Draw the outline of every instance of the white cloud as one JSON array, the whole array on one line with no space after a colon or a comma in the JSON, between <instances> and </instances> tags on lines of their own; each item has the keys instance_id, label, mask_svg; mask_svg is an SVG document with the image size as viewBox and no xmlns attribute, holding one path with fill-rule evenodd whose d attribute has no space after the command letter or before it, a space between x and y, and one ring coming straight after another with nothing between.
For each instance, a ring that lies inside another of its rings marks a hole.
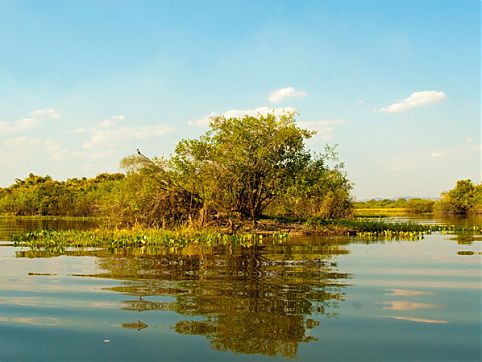
<instances>
[{"instance_id":1,"label":"white cloud","mask_svg":"<svg viewBox=\"0 0 482 362\"><path fill-rule=\"evenodd\" d=\"M438 151L434 151L431 153L431 157L436 158L442 157L446 155L446 153L444 152Z\"/></svg>"},{"instance_id":2,"label":"white cloud","mask_svg":"<svg viewBox=\"0 0 482 362\"><path fill-rule=\"evenodd\" d=\"M193 121L189 121L188 124L189 125L200 126L198 127L208 126L213 118L214 118L221 115L220 114L215 112L213 112L199 119Z\"/></svg>"},{"instance_id":3,"label":"white cloud","mask_svg":"<svg viewBox=\"0 0 482 362\"><path fill-rule=\"evenodd\" d=\"M118 121L125 120L127 118L123 115L116 115L110 118L113 119L111 120Z\"/></svg>"},{"instance_id":4,"label":"white cloud","mask_svg":"<svg viewBox=\"0 0 482 362\"><path fill-rule=\"evenodd\" d=\"M43 118L56 119L60 118L60 114L53 108L46 108L48 109L44 109L36 110L31 113L32 117L39 118Z\"/></svg>"},{"instance_id":5,"label":"white cloud","mask_svg":"<svg viewBox=\"0 0 482 362\"><path fill-rule=\"evenodd\" d=\"M446 99L446 94L441 91L417 91L419 92L414 92L408 97L397 102L381 108L377 110L381 112L392 113L403 112L413 108L423 106L432 103L438 102L442 100Z\"/></svg>"},{"instance_id":6,"label":"white cloud","mask_svg":"<svg viewBox=\"0 0 482 362\"><path fill-rule=\"evenodd\" d=\"M36 157L43 153L48 159L56 161L61 160L65 157L66 153L56 141L49 139L43 139L20 136L5 141L0 147L0 154L5 155L5 162L16 163L26 159L31 159L35 156Z\"/></svg>"},{"instance_id":7,"label":"white cloud","mask_svg":"<svg viewBox=\"0 0 482 362\"><path fill-rule=\"evenodd\" d=\"M35 127L39 124L38 120L34 118L26 118L18 120L15 122L0 122L0 133L6 134L15 133L31 129Z\"/></svg>"},{"instance_id":8,"label":"white cloud","mask_svg":"<svg viewBox=\"0 0 482 362\"><path fill-rule=\"evenodd\" d=\"M116 123L125 119L125 116L121 115L115 115L117 116L113 116L109 119L106 119L99 122L98 125L100 127L112 127L118 124Z\"/></svg>"},{"instance_id":9,"label":"white cloud","mask_svg":"<svg viewBox=\"0 0 482 362\"><path fill-rule=\"evenodd\" d=\"M287 115L295 113L296 109L292 107L286 107L274 108L264 106L251 109L239 110L235 109L229 110L221 114L215 112L205 116L197 120L189 121L188 124L202 127L203 126L208 126L211 120L215 117L221 116L227 118L240 118L244 116L257 116L262 115L264 116L271 113L276 116Z\"/></svg>"},{"instance_id":10,"label":"white cloud","mask_svg":"<svg viewBox=\"0 0 482 362\"><path fill-rule=\"evenodd\" d=\"M114 155L114 151L111 149L104 151L98 151L90 152L86 151L80 152L75 152L74 151L73 156L78 157L84 159L89 159L94 160L103 159L108 157L112 157Z\"/></svg>"},{"instance_id":11,"label":"white cloud","mask_svg":"<svg viewBox=\"0 0 482 362\"><path fill-rule=\"evenodd\" d=\"M279 89L278 89L270 93L268 100L273 103L277 103L285 100L286 99L297 97L302 97L307 96L307 92L306 92L302 90L297 90L293 87L287 87Z\"/></svg>"},{"instance_id":12,"label":"white cloud","mask_svg":"<svg viewBox=\"0 0 482 362\"><path fill-rule=\"evenodd\" d=\"M86 128L74 128L76 129L71 129L69 132L80 134L84 134L88 132L88 129Z\"/></svg>"},{"instance_id":13,"label":"white cloud","mask_svg":"<svg viewBox=\"0 0 482 362\"><path fill-rule=\"evenodd\" d=\"M141 140L164 135L171 130L168 126L161 124L154 124L142 126L119 126L118 122L126 118L123 116L115 116L108 119L100 121L96 126L89 128L78 128L73 130L73 132L81 134L89 134L89 139L81 146L85 149L89 149L102 147L104 148L113 146L123 141L133 140L131 139Z\"/></svg>"},{"instance_id":14,"label":"white cloud","mask_svg":"<svg viewBox=\"0 0 482 362\"><path fill-rule=\"evenodd\" d=\"M310 130L317 131L315 137L320 137L324 141L330 141L334 139L335 133L335 126L343 125L347 122L342 119L332 119L328 120L308 121L303 121L299 122L300 127Z\"/></svg>"},{"instance_id":15,"label":"white cloud","mask_svg":"<svg viewBox=\"0 0 482 362\"><path fill-rule=\"evenodd\" d=\"M0 133L7 134L16 133L32 129L36 127L41 124L44 120L51 119L56 119L60 118L60 114L56 110L52 108L47 108L49 109L37 110L30 113L30 117L20 119L14 122L0 122Z\"/></svg>"}]
</instances>

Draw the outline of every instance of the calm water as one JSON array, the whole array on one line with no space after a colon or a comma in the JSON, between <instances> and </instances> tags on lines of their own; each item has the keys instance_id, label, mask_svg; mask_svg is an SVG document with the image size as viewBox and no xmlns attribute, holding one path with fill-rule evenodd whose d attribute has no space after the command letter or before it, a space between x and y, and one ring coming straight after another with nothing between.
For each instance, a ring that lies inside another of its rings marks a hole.
<instances>
[{"instance_id":1,"label":"calm water","mask_svg":"<svg viewBox=\"0 0 482 362\"><path fill-rule=\"evenodd\" d=\"M295 238L282 245L270 245L254 248L226 247L206 248L192 246L184 249L148 248L115 251L97 250L69 250L63 255L14 247L5 242L0 247L0 361L33 360L137 361L141 360L164 361L252 361L293 359L300 361L367 360L477 361L481 359L481 237L465 238L434 233L424 240L365 243L354 238ZM11 232L38 226L8 222L0 218L0 239L7 240ZM49 227L66 228L68 224L56 224Z\"/></svg>"}]
</instances>

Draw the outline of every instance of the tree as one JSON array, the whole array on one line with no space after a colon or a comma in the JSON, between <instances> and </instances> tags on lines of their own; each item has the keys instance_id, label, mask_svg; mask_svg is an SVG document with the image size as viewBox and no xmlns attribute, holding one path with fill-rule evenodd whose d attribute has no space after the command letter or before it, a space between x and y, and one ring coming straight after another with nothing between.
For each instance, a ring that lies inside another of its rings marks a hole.
<instances>
[{"instance_id":1,"label":"tree","mask_svg":"<svg viewBox=\"0 0 482 362\"><path fill-rule=\"evenodd\" d=\"M346 217L351 215L353 202L350 193L352 186L343 170L344 166L339 160L334 146L326 146L324 153L310 156L303 169L295 175L295 180L281 197L275 201L275 205L272 207L274 214L289 215L300 217L309 217L316 216L326 218L337 218Z\"/></svg>"},{"instance_id":2,"label":"tree","mask_svg":"<svg viewBox=\"0 0 482 362\"><path fill-rule=\"evenodd\" d=\"M460 214L466 214L470 212L476 211L477 208L480 208L480 202L482 199L482 185L474 185L471 180L458 180L455 188L441 194L442 198L434 206L436 210L443 213Z\"/></svg>"},{"instance_id":3,"label":"tree","mask_svg":"<svg viewBox=\"0 0 482 362\"><path fill-rule=\"evenodd\" d=\"M239 118L218 117L212 120L211 129L198 140L182 140L177 147L173 162L180 175L180 180L185 180L184 187L199 195L209 206L230 216L237 214L254 222L274 199L283 195L296 180L296 176L306 168L312 156L304 147L304 140L310 138L314 133L297 127L293 114L287 114L277 117L273 114L256 116L246 116Z\"/></svg>"},{"instance_id":4,"label":"tree","mask_svg":"<svg viewBox=\"0 0 482 362\"><path fill-rule=\"evenodd\" d=\"M198 217L202 202L195 193L184 188L179 181L179 172L172 169L170 160L162 158L150 158L139 153L126 157L121 162L121 167L128 171L125 180L117 185L111 194L107 196L104 205L104 212L124 224L140 223L152 226L172 226L189 222Z\"/></svg>"},{"instance_id":5,"label":"tree","mask_svg":"<svg viewBox=\"0 0 482 362\"><path fill-rule=\"evenodd\" d=\"M428 213L432 213L435 202L435 201L431 200L416 198L407 201L406 206L407 210L411 213L417 214Z\"/></svg>"}]
</instances>

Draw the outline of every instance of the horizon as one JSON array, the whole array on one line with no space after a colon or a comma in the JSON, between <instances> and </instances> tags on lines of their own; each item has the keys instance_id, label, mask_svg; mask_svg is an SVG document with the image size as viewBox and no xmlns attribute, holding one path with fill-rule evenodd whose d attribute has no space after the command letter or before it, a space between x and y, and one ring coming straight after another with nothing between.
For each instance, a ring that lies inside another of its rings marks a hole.
<instances>
[{"instance_id":1,"label":"horizon","mask_svg":"<svg viewBox=\"0 0 482 362\"><path fill-rule=\"evenodd\" d=\"M196 138L206 131L210 115L234 117L296 110L298 126L319 132L306 144L313 152L321 152L326 144L337 144L339 156L354 186L354 199L390 198L400 195L433 198L454 187L458 179L470 179L477 184L481 182L480 86L480 2L468 0L446 1L403 1L394 2L346 0L302 3L267 1L260 3L241 1L225 3L217 1L85 1L77 3L68 1L0 1L0 13L4 15L0 27L0 36L5 54L0 61L0 168L0 187L6 187L32 173L57 179L91 177L104 172L120 172L119 161L139 149L149 157L170 155L181 138Z\"/></svg>"}]
</instances>

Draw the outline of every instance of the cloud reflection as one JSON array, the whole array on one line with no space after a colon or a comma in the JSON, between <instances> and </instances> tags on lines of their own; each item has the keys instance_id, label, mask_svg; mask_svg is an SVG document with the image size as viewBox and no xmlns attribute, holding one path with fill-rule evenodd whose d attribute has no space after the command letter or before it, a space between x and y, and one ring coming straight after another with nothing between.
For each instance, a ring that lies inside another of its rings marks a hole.
<instances>
[{"instance_id":1,"label":"cloud reflection","mask_svg":"<svg viewBox=\"0 0 482 362\"><path fill-rule=\"evenodd\" d=\"M402 320L414 322L419 323L438 324L445 324L449 322L446 320L439 320L422 318L406 316L378 316L378 317L395 319L398 320Z\"/></svg>"},{"instance_id":2,"label":"cloud reflection","mask_svg":"<svg viewBox=\"0 0 482 362\"><path fill-rule=\"evenodd\" d=\"M424 303L420 303L408 301L388 301L383 303L389 305L384 308L385 310L408 311L422 309L433 309L440 308L440 305L434 304Z\"/></svg>"},{"instance_id":3,"label":"cloud reflection","mask_svg":"<svg viewBox=\"0 0 482 362\"><path fill-rule=\"evenodd\" d=\"M12 323L27 324L37 326L54 326L58 325L59 320L57 318L47 317L0 317L0 323L3 322Z\"/></svg>"},{"instance_id":4,"label":"cloud reflection","mask_svg":"<svg viewBox=\"0 0 482 362\"><path fill-rule=\"evenodd\" d=\"M395 289L388 289L387 291L389 292L388 295L397 296L402 296L407 297L423 295L429 295L433 294L432 292L418 291L413 290Z\"/></svg>"}]
</instances>

